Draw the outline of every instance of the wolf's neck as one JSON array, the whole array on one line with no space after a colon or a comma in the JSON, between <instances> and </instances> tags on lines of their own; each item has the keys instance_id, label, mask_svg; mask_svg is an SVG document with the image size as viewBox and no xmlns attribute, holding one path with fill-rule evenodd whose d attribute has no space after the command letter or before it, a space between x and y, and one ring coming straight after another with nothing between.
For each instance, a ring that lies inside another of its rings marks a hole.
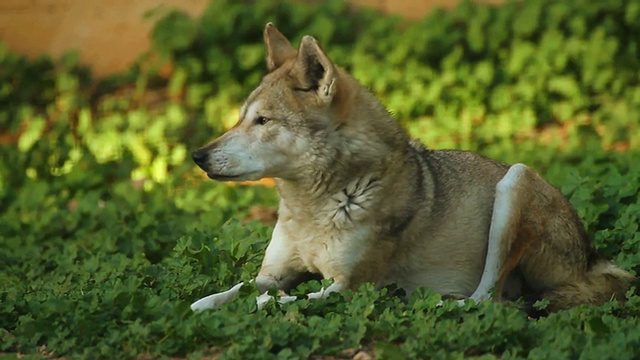
<instances>
[{"instance_id":1,"label":"wolf's neck","mask_svg":"<svg viewBox=\"0 0 640 360\"><path fill-rule=\"evenodd\" d=\"M322 203L327 197L340 193L352 183L368 177L382 177L394 167L390 159L402 159L409 147L410 138L406 132L391 116L378 100L355 80L347 75L341 77L334 105L334 114L337 125L335 130L329 131L321 144L316 144L316 148L310 150L309 157L295 179L278 180L278 191L283 202L294 202L311 207L317 202Z\"/></svg>"}]
</instances>

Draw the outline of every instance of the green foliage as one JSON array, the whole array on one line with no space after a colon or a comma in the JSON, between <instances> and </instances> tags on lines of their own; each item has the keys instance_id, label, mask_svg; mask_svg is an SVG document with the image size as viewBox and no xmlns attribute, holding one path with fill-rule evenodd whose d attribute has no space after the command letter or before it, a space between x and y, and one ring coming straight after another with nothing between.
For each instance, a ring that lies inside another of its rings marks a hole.
<instances>
[{"instance_id":1,"label":"green foliage","mask_svg":"<svg viewBox=\"0 0 640 360\"><path fill-rule=\"evenodd\" d=\"M46 57L30 60L0 48L0 284L0 352L32 354L33 358L132 358L139 357L306 358L318 355L348 357L360 348L381 358L635 358L640 341L636 320L640 314L640 298L631 291L626 304L609 303L599 307L584 306L536 320L527 319L513 304L484 303L460 308L452 302L436 308L439 296L422 288L404 301L391 288L378 291L366 283L358 290L315 301L302 300L256 312L253 286L243 286L241 298L217 311L193 314L187 305L194 300L256 275L272 228L255 222L244 223L253 205L276 206L274 189L207 183L186 155L234 123L241 101L264 74L261 28L271 20L296 43L305 33L316 36L336 62L344 66L386 103L411 132L431 146L473 149L503 161L529 163L570 198L600 251L637 275L640 271L640 136L640 53L640 1L577 1L530 0L493 7L466 2L450 12L439 11L418 22L408 23L367 10L356 10L339 0L316 4L264 1L239 2L215 0L197 20L177 11L156 15L152 50L125 74L95 82L73 53L55 61ZM319 289L320 282L308 282L292 292L299 295Z\"/></svg>"},{"instance_id":2,"label":"green foliage","mask_svg":"<svg viewBox=\"0 0 640 360\"><path fill-rule=\"evenodd\" d=\"M303 34L313 34L328 50L329 54L384 100L394 114L422 139L440 146L482 150L487 144L534 136L532 132L542 127L581 133L581 137L571 137L567 147L578 148L588 141L610 146L621 143L640 145L638 122L626 120L640 118L640 94L637 70L640 65L640 17L637 0L609 2L563 1L542 0L522 2L512 2L496 7L465 2L452 11L436 13L418 22L403 25L396 19L351 9L342 1L335 0L321 6L282 2L258 2L253 6L231 1L214 1L200 19L192 20L199 30L195 37L191 31L179 31L187 22L185 14L170 13L156 24L154 34L166 34L157 50L171 57L177 67L174 78L186 78L190 83L185 91L198 99L211 94L222 93L233 103L242 99L247 89L256 86L263 73L263 46L259 35L266 21L272 21L296 43ZM190 44L188 48L174 49L173 43Z\"/></svg>"}]
</instances>

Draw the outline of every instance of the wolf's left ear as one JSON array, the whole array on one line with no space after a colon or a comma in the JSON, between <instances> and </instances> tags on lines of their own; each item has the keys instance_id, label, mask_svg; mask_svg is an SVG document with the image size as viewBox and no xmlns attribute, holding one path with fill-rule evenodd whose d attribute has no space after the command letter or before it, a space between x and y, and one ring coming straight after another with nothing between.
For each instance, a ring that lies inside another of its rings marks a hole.
<instances>
[{"instance_id":1,"label":"wolf's left ear","mask_svg":"<svg viewBox=\"0 0 640 360\"><path fill-rule=\"evenodd\" d=\"M326 103L330 103L336 92L336 80L337 74L334 65L320 47L315 39L310 36L304 36L301 41L296 62L296 65L299 71L298 76L302 88L311 89L316 90L321 99Z\"/></svg>"},{"instance_id":2,"label":"wolf's left ear","mask_svg":"<svg viewBox=\"0 0 640 360\"><path fill-rule=\"evenodd\" d=\"M296 56L296 50L285 36L270 22L266 24L264 31L264 40L267 51L267 56L266 60L269 73L270 72L278 68L287 60Z\"/></svg>"}]
</instances>

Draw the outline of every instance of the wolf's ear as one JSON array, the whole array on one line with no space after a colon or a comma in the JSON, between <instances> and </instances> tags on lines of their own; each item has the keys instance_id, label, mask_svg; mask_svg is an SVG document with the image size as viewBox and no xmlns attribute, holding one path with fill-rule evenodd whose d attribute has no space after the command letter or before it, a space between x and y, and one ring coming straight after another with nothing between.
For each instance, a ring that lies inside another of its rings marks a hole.
<instances>
[{"instance_id":1,"label":"wolf's ear","mask_svg":"<svg viewBox=\"0 0 640 360\"><path fill-rule=\"evenodd\" d=\"M319 96L327 103L331 101L336 92L336 70L332 62L320 47L316 40L310 36L304 36L301 41L296 62L296 65L299 71L299 79L301 87L310 90L316 90Z\"/></svg>"},{"instance_id":2,"label":"wolf's ear","mask_svg":"<svg viewBox=\"0 0 640 360\"><path fill-rule=\"evenodd\" d=\"M280 67L287 59L295 57L296 51L286 37L270 22L266 24L264 31L264 40L267 51L267 56L266 60L269 73L270 72Z\"/></svg>"}]
</instances>

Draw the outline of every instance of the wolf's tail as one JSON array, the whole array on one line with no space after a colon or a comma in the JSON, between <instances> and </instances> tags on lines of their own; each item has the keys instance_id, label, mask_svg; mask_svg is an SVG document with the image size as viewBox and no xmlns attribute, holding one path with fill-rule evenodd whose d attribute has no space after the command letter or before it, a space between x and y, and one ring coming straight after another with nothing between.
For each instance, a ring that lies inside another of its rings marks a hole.
<instances>
[{"instance_id":1,"label":"wolf's tail","mask_svg":"<svg viewBox=\"0 0 640 360\"><path fill-rule=\"evenodd\" d=\"M636 279L633 275L610 262L606 260L601 260L590 269L581 280L573 283L561 285L545 291L542 297L551 301L547 310L552 311L567 309L582 304L587 304L600 305L608 301L613 300L624 301L626 293Z\"/></svg>"}]
</instances>

